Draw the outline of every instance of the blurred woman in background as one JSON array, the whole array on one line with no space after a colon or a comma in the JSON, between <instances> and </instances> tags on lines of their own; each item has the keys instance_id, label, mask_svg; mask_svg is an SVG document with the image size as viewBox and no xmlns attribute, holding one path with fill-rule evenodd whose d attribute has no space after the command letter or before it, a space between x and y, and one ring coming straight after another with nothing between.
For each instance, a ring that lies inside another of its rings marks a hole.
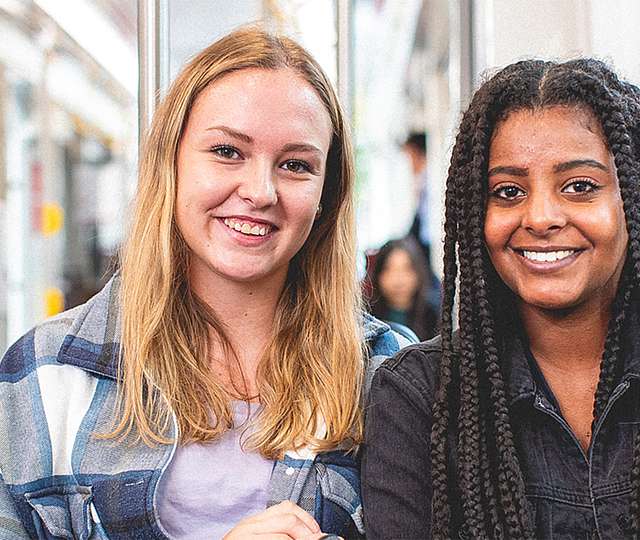
<instances>
[{"instance_id":1,"label":"blurred woman in background","mask_svg":"<svg viewBox=\"0 0 640 540\"><path fill-rule=\"evenodd\" d=\"M38 326L9 349L0 367L0 537L5 538L263 538L319 538L324 532L357 539L363 532L358 469L353 452L362 439L362 393L369 363L364 350L375 356L396 352L400 337L362 313L355 266L352 150L341 110L328 79L310 55L293 41L250 29L234 32L198 54L178 76L158 110L142 153L133 222L123 254L121 273L87 303Z\"/></svg>"},{"instance_id":2,"label":"blurred woman in background","mask_svg":"<svg viewBox=\"0 0 640 540\"><path fill-rule=\"evenodd\" d=\"M400 324L412 329L421 340L433 337L437 333L438 313L426 302L430 285L430 278L426 260L415 240L410 237L392 240L382 246L375 257L373 270L371 274L371 298L370 303L371 313L378 318L387 322Z\"/></svg>"}]
</instances>

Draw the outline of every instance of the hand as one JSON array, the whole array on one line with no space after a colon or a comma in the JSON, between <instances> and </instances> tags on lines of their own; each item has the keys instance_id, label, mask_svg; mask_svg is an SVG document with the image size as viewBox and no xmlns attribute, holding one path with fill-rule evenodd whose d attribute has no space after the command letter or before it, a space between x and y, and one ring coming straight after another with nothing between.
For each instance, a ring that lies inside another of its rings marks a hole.
<instances>
[{"instance_id":1,"label":"hand","mask_svg":"<svg viewBox=\"0 0 640 540\"><path fill-rule=\"evenodd\" d=\"M319 540L324 536L318 524L313 517L291 501L284 501L248 518L241 521L223 537L223 540L249 540L257 536L261 540Z\"/></svg>"}]
</instances>

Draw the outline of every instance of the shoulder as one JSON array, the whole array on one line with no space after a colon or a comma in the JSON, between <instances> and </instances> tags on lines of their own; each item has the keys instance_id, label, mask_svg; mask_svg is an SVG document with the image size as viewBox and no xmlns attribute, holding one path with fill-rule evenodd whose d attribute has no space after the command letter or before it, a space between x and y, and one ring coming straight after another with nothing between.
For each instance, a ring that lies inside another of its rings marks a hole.
<instances>
[{"instance_id":1,"label":"shoulder","mask_svg":"<svg viewBox=\"0 0 640 540\"><path fill-rule=\"evenodd\" d=\"M363 316L363 328L367 354L365 365L365 382L364 387L366 395L370 387L372 379L377 369L388 359L406 347L411 345L418 340L411 331L407 332L401 332L394 330L386 323L366 313Z\"/></svg>"},{"instance_id":2,"label":"shoulder","mask_svg":"<svg viewBox=\"0 0 640 540\"><path fill-rule=\"evenodd\" d=\"M36 326L9 348L0 364L0 436L8 441L0 457L0 468L5 482L17 485L26 485L54 475L69 475L72 461L71 452L76 448L73 437L82 431L83 419L91 417L94 422L98 410L108 393L116 391L111 379L101 379L102 372L96 367L92 369L85 364L99 355L103 349L97 336L104 335L107 324L102 307L104 290L86 304L62 313ZM102 312L101 330L96 326ZM80 334L84 336L82 347L78 342ZM99 394L100 400L93 399Z\"/></svg>"},{"instance_id":3,"label":"shoulder","mask_svg":"<svg viewBox=\"0 0 640 540\"><path fill-rule=\"evenodd\" d=\"M440 335L428 341L407 346L381 364L372 378L371 400L388 399L393 395L401 394L411 400L424 409L430 410L433 402L439 379L439 366L442 353L442 344Z\"/></svg>"},{"instance_id":4,"label":"shoulder","mask_svg":"<svg viewBox=\"0 0 640 540\"><path fill-rule=\"evenodd\" d=\"M66 311L39 324L16 341L5 353L0 364L0 382L17 383L35 371L48 366L58 366L69 349L77 346L79 342L85 343L83 352L76 351L76 356L88 355L104 342L105 329L108 325L107 320L114 287L112 280L104 289L86 303Z\"/></svg>"},{"instance_id":5,"label":"shoulder","mask_svg":"<svg viewBox=\"0 0 640 540\"><path fill-rule=\"evenodd\" d=\"M418 341L416 335L409 329L400 325L396 327L382 321L367 313L363 313L362 317L364 338L370 356L391 356L398 352L400 349Z\"/></svg>"}]
</instances>

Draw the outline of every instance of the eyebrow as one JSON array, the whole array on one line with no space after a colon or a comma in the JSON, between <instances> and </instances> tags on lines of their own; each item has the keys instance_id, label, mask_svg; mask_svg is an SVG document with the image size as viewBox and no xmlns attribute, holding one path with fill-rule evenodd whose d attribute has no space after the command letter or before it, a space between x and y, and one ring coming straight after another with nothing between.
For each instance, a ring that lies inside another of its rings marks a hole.
<instances>
[{"instance_id":1,"label":"eyebrow","mask_svg":"<svg viewBox=\"0 0 640 540\"><path fill-rule=\"evenodd\" d=\"M283 152L314 152L312 153L322 154L322 151L314 145L303 143L290 143L285 145L282 149Z\"/></svg>"},{"instance_id":2,"label":"eyebrow","mask_svg":"<svg viewBox=\"0 0 640 540\"><path fill-rule=\"evenodd\" d=\"M505 175L524 177L528 175L528 168L523 168L511 166L496 166L488 171L488 176L491 176L499 174L507 174Z\"/></svg>"},{"instance_id":3,"label":"eyebrow","mask_svg":"<svg viewBox=\"0 0 640 540\"><path fill-rule=\"evenodd\" d=\"M213 126L206 129L205 131L212 131L216 130L225 133L231 137L241 140L247 143L253 143L253 138L243 133L228 127L224 126Z\"/></svg>"},{"instance_id":4,"label":"eyebrow","mask_svg":"<svg viewBox=\"0 0 640 540\"><path fill-rule=\"evenodd\" d=\"M598 161L591 159L579 159L577 160L573 160L566 162L561 163L554 166L554 172L564 172L576 168L584 166L596 168L605 171L609 171L608 167Z\"/></svg>"},{"instance_id":5,"label":"eyebrow","mask_svg":"<svg viewBox=\"0 0 640 540\"><path fill-rule=\"evenodd\" d=\"M554 165L553 172L558 173L565 172L580 167L591 167L609 172L609 168L598 161L591 159L577 159ZM504 174L512 176L523 177L527 176L529 172L528 168L524 168L511 166L497 166L489 170L488 177L499 174Z\"/></svg>"}]
</instances>

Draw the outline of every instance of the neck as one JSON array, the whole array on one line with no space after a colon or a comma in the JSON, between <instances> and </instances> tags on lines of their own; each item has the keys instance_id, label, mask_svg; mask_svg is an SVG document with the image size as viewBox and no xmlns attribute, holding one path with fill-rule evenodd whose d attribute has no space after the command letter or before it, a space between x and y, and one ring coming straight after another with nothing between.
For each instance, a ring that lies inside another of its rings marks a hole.
<instances>
[{"instance_id":1,"label":"neck","mask_svg":"<svg viewBox=\"0 0 640 540\"><path fill-rule=\"evenodd\" d=\"M578 369L593 369L599 367L607 334L612 304L608 303L605 305L591 306L583 306L570 310L546 310L528 305L519 305L519 311L529 342L532 353L539 363L572 372Z\"/></svg>"},{"instance_id":2,"label":"neck","mask_svg":"<svg viewBox=\"0 0 640 540\"><path fill-rule=\"evenodd\" d=\"M266 347L272 338L276 308L285 284L286 272L279 275L248 283L235 281L208 274L206 281L195 275L190 276L191 286L200 299L212 310L223 329L225 337L233 349L229 352L222 346L218 337L212 328L209 338L209 346L214 373L223 379L237 381L238 375L244 381L250 394L255 394L257 368ZM240 367L240 374L232 366ZM236 384L235 388L242 388Z\"/></svg>"}]
</instances>

